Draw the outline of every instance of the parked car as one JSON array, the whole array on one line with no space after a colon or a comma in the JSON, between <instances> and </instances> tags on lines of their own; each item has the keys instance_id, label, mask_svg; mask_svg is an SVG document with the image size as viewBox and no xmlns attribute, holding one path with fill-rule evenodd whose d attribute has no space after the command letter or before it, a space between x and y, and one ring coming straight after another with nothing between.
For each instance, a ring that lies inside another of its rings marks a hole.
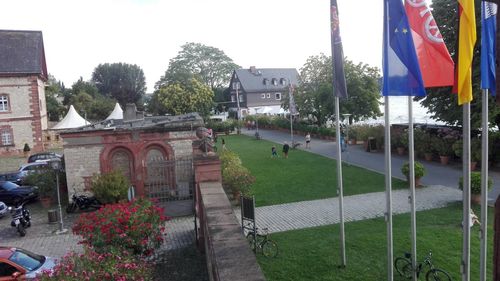
<instances>
[{"instance_id":1,"label":"parked car","mask_svg":"<svg viewBox=\"0 0 500 281\"><path fill-rule=\"evenodd\" d=\"M41 152L43 153L39 153L31 155L28 159L28 163L41 162L47 162L51 160L52 159L57 159L61 160L63 157L62 155L52 152Z\"/></svg>"},{"instance_id":2,"label":"parked car","mask_svg":"<svg viewBox=\"0 0 500 281\"><path fill-rule=\"evenodd\" d=\"M0 201L0 218L4 216L5 216L5 215L8 211L6 204Z\"/></svg>"},{"instance_id":3,"label":"parked car","mask_svg":"<svg viewBox=\"0 0 500 281\"><path fill-rule=\"evenodd\" d=\"M26 250L19 248L0 246L0 280L18 280L33 279L44 270L47 271L53 269L56 264L56 259L36 254Z\"/></svg>"},{"instance_id":4,"label":"parked car","mask_svg":"<svg viewBox=\"0 0 500 281\"><path fill-rule=\"evenodd\" d=\"M0 181L0 201L1 201L7 204L13 204L19 201L28 201L33 200L38 198L39 194L39 190L37 186L20 186L14 183L7 181Z\"/></svg>"},{"instance_id":5,"label":"parked car","mask_svg":"<svg viewBox=\"0 0 500 281\"><path fill-rule=\"evenodd\" d=\"M15 183L22 186L24 178L33 173L42 173L46 172L50 170L50 165L46 162L33 162L35 163L30 163L22 165L17 171L0 174L0 181L9 181Z\"/></svg>"}]
</instances>

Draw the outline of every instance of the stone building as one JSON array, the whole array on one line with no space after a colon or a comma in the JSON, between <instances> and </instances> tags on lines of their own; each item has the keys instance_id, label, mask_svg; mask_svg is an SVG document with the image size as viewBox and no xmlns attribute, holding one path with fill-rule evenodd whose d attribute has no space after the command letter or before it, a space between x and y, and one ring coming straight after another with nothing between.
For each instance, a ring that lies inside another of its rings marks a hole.
<instances>
[{"instance_id":1,"label":"stone building","mask_svg":"<svg viewBox=\"0 0 500 281\"><path fill-rule=\"evenodd\" d=\"M63 143L68 191L72 193L73 189L80 191L90 188L91 179L93 175L118 170L122 171L135 189L136 195L148 195L148 185L164 186L168 188L167 192L172 192L181 187L183 181L190 181L179 176L186 171L192 173L192 167L179 167L180 159L192 158L193 151L192 142L197 139L195 131L198 127L203 126L203 119L196 113L174 116L143 117L142 112L137 112L134 104L127 106L123 115L123 119L110 119L94 124L66 131L60 133ZM173 165L166 165L172 160L176 160ZM162 183L158 184L159 179Z\"/></svg>"},{"instance_id":2,"label":"stone building","mask_svg":"<svg viewBox=\"0 0 500 281\"><path fill-rule=\"evenodd\" d=\"M42 32L38 31L26 31L0 30L0 155L13 155L22 153L25 143L29 145L32 152L43 151L43 131L47 129L47 114L45 98L45 85L48 75L46 64Z\"/></svg>"}]
</instances>

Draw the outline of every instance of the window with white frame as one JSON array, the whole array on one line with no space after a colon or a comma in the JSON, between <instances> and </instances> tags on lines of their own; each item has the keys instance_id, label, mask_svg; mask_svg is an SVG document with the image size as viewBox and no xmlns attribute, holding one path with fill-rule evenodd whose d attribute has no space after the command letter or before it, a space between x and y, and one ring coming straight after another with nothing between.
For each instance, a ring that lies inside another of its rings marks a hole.
<instances>
[{"instance_id":1,"label":"window with white frame","mask_svg":"<svg viewBox=\"0 0 500 281\"><path fill-rule=\"evenodd\" d=\"M0 128L0 134L1 142L0 144L3 146L8 146L13 145L12 129L9 127Z\"/></svg>"},{"instance_id":2,"label":"window with white frame","mask_svg":"<svg viewBox=\"0 0 500 281\"><path fill-rule=\"evenodd\" d=\"M236 102L236 99L235 95L231 95L231 100L232 102Z\"/></svg>"},{"instance_id":3,"label":"window with white frame","mask_svg":"<svg viewBox=\"0 0 500 281\"><path fill-rule=\"evenodd\" d=\"M264 93L262 93L261 96L262 99L265 99L266 98L266 94Z\"/></svg>"},{"instance_id":4,"label":"window with white frame","mask_svg":"<svg viewBox=\"0 0 500 281\"><path fill-rule=\"evenodd\" d=\"M4 94L0 95L0 112L8 112L9 110L9 102L8 95Z\"/></svg>"},{"instance_id":5,"label":"window with white frame","mask_svg":"<svg viewBox=\"0 0 500 281\"><path fill-rule=\"evenodd\" d=\"M281 93L275 93L275 99L277 100L281 100Z\"/></svg>"},{"instance_id":6,"label":"window with white frame","mask_svg":"<svg viewBox=\"0 0 500 281\"><path fill-rule=\"evenodd\" d=\"M239 95L239 100L240 102L244 102L244 96L243 95Z\"/></svg>"},{"instance_id":7,"label":"window with white frame","mask_svg":"<svg viewBox=\"0 0 500 281\"><path fill-rule=\"evenodd\" d=\"M267 93L267 97L268 99L272 96L271 95L270 93Z\"/></svg>"}]
</instances>

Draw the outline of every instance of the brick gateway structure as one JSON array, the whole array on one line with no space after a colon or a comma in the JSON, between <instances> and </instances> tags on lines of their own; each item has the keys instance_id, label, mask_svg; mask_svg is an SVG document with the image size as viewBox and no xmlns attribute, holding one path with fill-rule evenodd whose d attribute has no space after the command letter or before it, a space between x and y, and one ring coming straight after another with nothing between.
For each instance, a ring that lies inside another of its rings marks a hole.
<instances>
[{"instance_id":1,"label":"brick gateway structure","mask_svg":"<svg viewBox=\"0 0 500 281\"><path fill-rule=\"evenodd\" d=\"M155 167L150 167L148 176L148 165L158 159L169 160L183 159L192 157L192 143L196 138L195 129L203 125L203 119L196 113L177 116L145 117L135 110L135 105L127 106L123 120L106 120L99 123L59 133L63 140L68 191L71 195L74 188L78 193L90 187L90 180L93 175L104 173L114 170L121 170L135 188L137 195L141 196L148 195L145 187L149 177L158 180L159 173L151 174ZM186 167L169 167L169 172L160 174L170 177L176 173L180 174L180 170ZM183 184L179 182L168 183L174 188Z\"/></svg>"}]
</instances>

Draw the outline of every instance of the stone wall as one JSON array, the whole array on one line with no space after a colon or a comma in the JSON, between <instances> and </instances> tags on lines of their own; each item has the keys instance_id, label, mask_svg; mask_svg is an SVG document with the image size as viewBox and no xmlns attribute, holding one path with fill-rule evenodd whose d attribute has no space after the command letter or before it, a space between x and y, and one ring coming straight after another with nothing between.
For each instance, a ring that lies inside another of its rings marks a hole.
<instances>
[{"instance_id":1,"label":"stone wall","mask_svg":"<svg viewBox=\"0 0 500 281\"><path fill-rule=\"evenodd\" d=\"M65 147L64 149L66 172L67 185L68 189L68 196L71 197L74 191L81 192L85 190L85 178L91 177L95 174L100 174L101 167L100 165L99 156L103 149L103 145L93 145L91 146L73 146Z\"/></svg>"}]
</instances>

